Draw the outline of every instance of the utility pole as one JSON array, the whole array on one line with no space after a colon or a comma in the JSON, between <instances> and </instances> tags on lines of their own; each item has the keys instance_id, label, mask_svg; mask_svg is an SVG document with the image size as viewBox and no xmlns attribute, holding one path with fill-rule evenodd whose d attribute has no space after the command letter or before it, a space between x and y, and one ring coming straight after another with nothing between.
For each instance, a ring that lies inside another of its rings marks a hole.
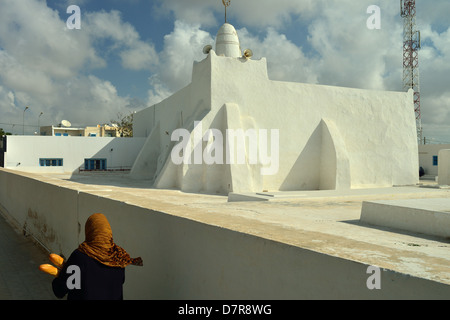
<instances>
[{"instance_id":1,"label":"utility pole","mask_svg":"<svg viewBox=\"0 0 450 320\"><path fill-rule=\"evenodd\" d=\"M38 117L38 134L36 134L40 136L41 135L40 130L40 118L43 114L43 113L42 111Z\"/></svg>"},{"instance_id":2,"label":"utility pole","mask_svg":"<svg viewBox=\"0 0 450 320\"><path fill-rule=\"evenodd\" d=\"M23 112L23 136L24 134L24 125L25 127L24 123L24 119L25 113L29 108L27 105Z\"/></svg>"}]
</instances>

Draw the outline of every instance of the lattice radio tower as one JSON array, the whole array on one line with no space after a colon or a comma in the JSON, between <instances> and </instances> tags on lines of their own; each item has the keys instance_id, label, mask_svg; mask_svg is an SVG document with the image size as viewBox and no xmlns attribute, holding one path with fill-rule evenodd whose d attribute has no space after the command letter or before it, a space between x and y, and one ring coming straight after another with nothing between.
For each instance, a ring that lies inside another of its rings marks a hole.
<instances>
[{"instance_id":1,"label":"lattice radio tower","mask_svg":"<svg viewBox=\"0 0 450 320\"><path fill-rule=\"evenodd\" d=\"M401 8L401 16L403 17L404 27L403 56L403 84L405 90L414 89L414 104L416 119L418 144L422 144L422 133L423 135L421 119L420 94L419 65L418 53L421 47L420 33L417 29L416 22L416 0L400 0Z\"/></svg>"}]
</instances>

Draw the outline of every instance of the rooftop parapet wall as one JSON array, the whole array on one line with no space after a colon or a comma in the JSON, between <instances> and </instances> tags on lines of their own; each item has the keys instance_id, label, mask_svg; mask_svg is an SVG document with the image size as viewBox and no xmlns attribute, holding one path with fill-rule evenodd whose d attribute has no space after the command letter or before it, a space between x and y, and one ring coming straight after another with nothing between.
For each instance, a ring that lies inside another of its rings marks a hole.
<instances>
[{"instance_id":1,"label":"rooftop parapet wall","mask_svg":"<svg viewBox=\"0 0 450 320\"><path fill-rule=\"evenodd\" d=\"M107 216L112 228L115 242L127 250L131 256L142 256L144 267L127 266L124 293L124 299L347 299L447 299L450 295L450 285L381 268L381 290L371 290L366 286L369 277L367 264L305 248L285 240L307 237L309 241L321 239L326 242L326 247L340 248L344 239L338 236L324 238L324 233L282 227L277 224L224 215L219 211L188 207L183 202L198 196L178 194L174 191L170 193L170 201L163 201L158 190L144 192L149 194L141 198L137 194L139 189L132 190L94 185L84 185L72 182L0 169L0 212L23 224L28 208L33 212L33 219L46 222L53 231L55 242L45 238L40 238L49 249L68 256L84 238L84 224L88 216L96 212L102 212ZM395 248L390 248L381 256L383 260L392 253L397 259ZM370 250L367 255L376 261L378 256ZM29 229L33 236L39 235L40 229ZM335 255L342 254L349 257L348 252L338 250ZM212 201L207 196L199 202ZM368 245L373 250L381 247ZM358 247L364 243L356 241ZM21 193L29 195L21 198ZM59 208L63 203L65 210Z\"/></svg>"}]
</instances>

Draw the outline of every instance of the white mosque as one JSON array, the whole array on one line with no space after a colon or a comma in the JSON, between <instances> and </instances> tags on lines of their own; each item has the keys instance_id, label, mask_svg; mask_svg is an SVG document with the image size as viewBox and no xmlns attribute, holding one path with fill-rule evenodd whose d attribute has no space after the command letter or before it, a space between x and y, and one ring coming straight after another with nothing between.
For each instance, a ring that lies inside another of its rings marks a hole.
<instances>
[{"instance_id":1,"label":"white mosque","mask_svg":"<svg viewBox=\"0 0 450 320\"><path fill-rule=\"evenodd\" d=\"M226 22L217 33L215 48L206 45L204 52L207 56L203 61L194 62L191 83L163 101L137 113L134 122L134 136L147 138L131 170L132 178L152 180L155 188L174 188L187 192L221 194L241 192L265 192L308 190L330 190L415 185L419 180L418 150L412 92L390 92L366 90L269 80L266 59L252 60L252 50L242 51L236 29Z\"/></svg>"}]
</instances>

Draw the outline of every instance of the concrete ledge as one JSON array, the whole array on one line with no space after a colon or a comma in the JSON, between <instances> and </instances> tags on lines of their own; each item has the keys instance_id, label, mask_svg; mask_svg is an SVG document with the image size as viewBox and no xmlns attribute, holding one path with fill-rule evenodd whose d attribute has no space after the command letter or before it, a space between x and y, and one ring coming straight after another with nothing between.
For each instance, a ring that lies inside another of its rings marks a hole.
<instances>
[{"instance_id":1,"label":"concrete ledge","mask_svg":"<svg viewBox=\"0 0 450 320\"><path fill-rule=\"evenodd\" d=\"M268 192L246 193L229 193L228 198L228 202L254 201L268 201L278 199L295 199L307 196L304 192L293 191L291 192Z\"/></svg>"},{"instance_id":2,"label":"concrete ledge","mask_svg":"<svg viewBox=\"0 0 450 320\"><path fill-rule=\"evenodd\" d=\"M234 202L253 201L268 201L270 200L269 197L258 195L254 193L229 193L228 198L228 202Z\"/></svg>"},{"instance_id":3,"label":"concrete ledge","mask_svg":"<svg viewBox=\"0 0 450 320\"><path fill-rule=\"evenodd\" d=\"M438 199L419 199L395 200L363 202L361 213L360 221L370 224L375 225L400 229L407 231L415 232L433 236L450 238L450 198L442 198Z\"/></svg>"}]
</instances>

